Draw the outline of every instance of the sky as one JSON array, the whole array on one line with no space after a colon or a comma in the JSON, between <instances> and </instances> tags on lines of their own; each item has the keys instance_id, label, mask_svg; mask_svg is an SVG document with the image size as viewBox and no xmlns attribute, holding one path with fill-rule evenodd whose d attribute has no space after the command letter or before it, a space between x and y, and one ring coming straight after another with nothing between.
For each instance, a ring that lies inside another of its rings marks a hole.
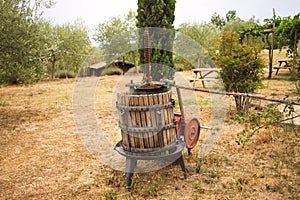
<instances>
[{"instance_id":1,"label":"sky","mask_svg":"<svg viewBox=\"0 0 300 200\"><path fill-rule=\"evenodd\" d=\"M204 0L177 0L176 5L174 26L177 27L182 23L209 22L211 17L215 13L224 16L230 10L237 10L237 16L244 20L247 20L254 16L262 22L266 18L271 18L273 15L273 8L275 8L275 14L283 17L288 16L293 16L300 12L300 0ZM126 14L130 11L128 10L137 11L137 4L138 0L53 0L57 3L49 9L44 10L44 18L50 20L54 24L58 24L60 25L68 22L72 23L77 19L81 19L88 28L91 29L95 28L97 24L102 23L116 16L121 16Z\"/></svg>"}]
</instances>

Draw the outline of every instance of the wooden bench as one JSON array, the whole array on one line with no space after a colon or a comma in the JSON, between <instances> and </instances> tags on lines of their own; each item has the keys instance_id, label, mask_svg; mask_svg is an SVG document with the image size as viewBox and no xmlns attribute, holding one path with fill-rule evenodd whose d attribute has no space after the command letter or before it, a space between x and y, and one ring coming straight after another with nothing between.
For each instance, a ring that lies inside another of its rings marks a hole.
<instances>
[{"instance_id":1,"label":"wooden bench","mask_svg":"<svg viewBox=\"0 0 300 200\"><path fill-rule=\"evenodd\" d=\"M211 76L212 73L217 73L221 70L220 69L214 68L196 68L192 70L195 75L196 76L189 81L192 82L193 82L193 87L195 87L195 82L197 81L201 81L202 83L203 88L205 88L205 81L214 81L218 80L218 77L214 76Z\"/></svg>"},{"instance_id":2,"label":"wooden bench","mask_svg":"<svg viewBox=\"0 0 300 200\"><path fill-rule=\"evenodd\" d=\"M277 75L280 69L289 69L291 72L291 66L289 66L288 62L291 61L292 61L292 59L288 59L284 58L285 59L280 59L278 60L279 66L275 66L272 68L276 69L276 75ZM298 61L299 63L300 59L296 59L297 63Z\"/></svg>"},{"instance_id":3,"label":"wooden bench","mask_svg":"<svg viewBox=\"0 0 300 200\"><path fill-rule=\"evenodd\" d=\"M188 82L193 83L193 87L195 87L195 83L198 81L201 81L202 83L203 88L205 88L205 83L203 82L208 81L219 81L222 79L215 77L200 78L195 78L193 77L188 80L190 81Z\"/></svg>"},{"instance_id":4,"label":"wooden bench","mask_svg":"<svg viewBox=\"0 0 300 200\"><path fill-rule=\"evenodd\" d=\"M284 65L286 66L275 66L272 68L276 69L276 75L278 75L279 70L282 69L289 69L291 72L291 67Z\"/></svg>"}]
</instances>

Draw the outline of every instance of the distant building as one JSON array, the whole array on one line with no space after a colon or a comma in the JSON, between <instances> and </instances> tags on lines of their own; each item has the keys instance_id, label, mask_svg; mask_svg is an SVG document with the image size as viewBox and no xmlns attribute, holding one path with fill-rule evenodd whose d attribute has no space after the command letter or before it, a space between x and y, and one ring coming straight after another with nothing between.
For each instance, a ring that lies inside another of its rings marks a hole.
<instances>
[{"instance_id":1,"label":"distant building","mask_svg":"<svg viewBox=\"0 0 300 200\"><path fill-rule=\"evenodd\" d=\"M98 77L102 75L103 71L107 68L115 66L116 67L120 68L123 72L124 75L129 69L130 69L136 66L132 63L124 61L119 60L115 60L108 64L108 65L104 62L102 62L96 63L90 66L89 66L85 72L86 76L94 76Z\"/></svg>"},{"instance_id":2,"label":"distant building","mask_svg":"<svg viewBox=\"0 0 300 200\"><path fill-rule=\"evenodd\" d=\"M106 67L106 63L104 62L99 62L101 63L96 63L88 67L87 74L89 76L97 76L97 77L101 76L102 72L104 71Z\"/></svg>"}]
</instances>

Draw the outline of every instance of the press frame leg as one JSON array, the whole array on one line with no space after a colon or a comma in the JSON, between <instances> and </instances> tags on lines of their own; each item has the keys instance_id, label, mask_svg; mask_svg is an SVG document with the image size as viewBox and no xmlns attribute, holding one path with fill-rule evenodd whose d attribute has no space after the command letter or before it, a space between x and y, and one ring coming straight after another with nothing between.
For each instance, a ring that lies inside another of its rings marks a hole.
<instances>
[{"instance_id":1,"label":"press frame leg","mask_svg":"<svg viewBox=\"0 0 300 200\"><path fill-rule=\"evenodd\" d=\"M132 158L126 157L126 164L125 169L126 167L125 171L126 181L126 186L129 187L131 186L133 174L134 174L134 168L135 168L137 164L137 160Z\"/></svg>"},{"instance_id":2,"label":"press frame leg","mask_svg":"<svg viewBox=\"0 0 300 200\"><path fill-rule=\"evenodd\" d=\"M183 160L183 155L181 155L178 159L180 165L182 170L184 173L184 178L187 178L187 168L185 167L184 158Z\"/></svg>"}]
</instances>

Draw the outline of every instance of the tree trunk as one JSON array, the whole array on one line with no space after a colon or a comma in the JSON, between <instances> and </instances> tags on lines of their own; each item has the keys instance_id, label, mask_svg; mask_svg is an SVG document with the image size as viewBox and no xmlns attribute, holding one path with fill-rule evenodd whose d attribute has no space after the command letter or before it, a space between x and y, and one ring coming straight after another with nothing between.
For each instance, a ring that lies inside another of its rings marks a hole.
<instances>
[{"instance_id":1,"label":"tree trunk","mask_svg":"<svg viewBox=\"0 0 300 200\"><path fill-rule=\"evenodd\" d=\"M54 79L55 77L55 65L56 61L54 59L51 63L51 79Z\"/></svg>"},{"instance_id":2,"label":"tree trunk","mask_svg":"<svg viewBox=\"0 0 300 200\"><path fill-rule=\"evenodd\" d=\"M249 97L245 96L234 96L235 100L237 113L240 115L247 116L249 112L250 105L250 101Z\"/></svg>"}]
</instances>

